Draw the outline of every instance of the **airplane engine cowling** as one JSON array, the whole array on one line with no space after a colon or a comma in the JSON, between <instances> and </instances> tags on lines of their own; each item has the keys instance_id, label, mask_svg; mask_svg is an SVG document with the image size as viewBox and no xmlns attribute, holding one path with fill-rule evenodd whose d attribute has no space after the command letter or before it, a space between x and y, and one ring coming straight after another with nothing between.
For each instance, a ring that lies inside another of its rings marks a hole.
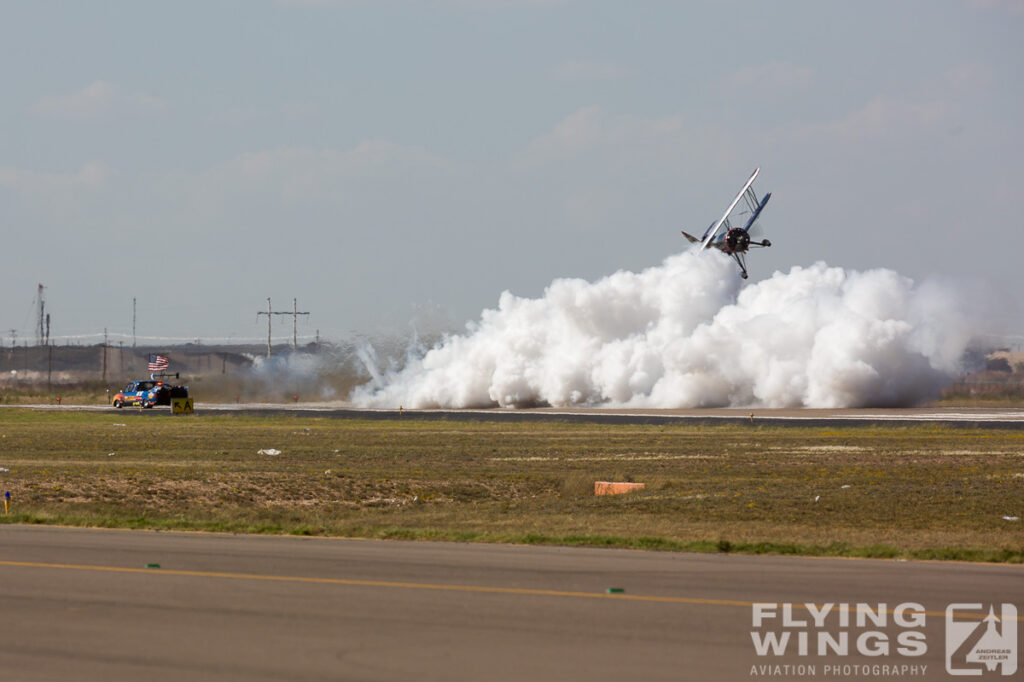
<instances>
[{"instance_id":1,"label":"airplane engine cowling","mask_svg":"<svg viewBox=\"0 0 1024 682\"><path fill-rule=\"evenodd\" d=\"M742 253L747 251L751 241L749 233L741 228L732 228L727 232L725 242L728 252L733 253Z\"/></svg>"}]
</instances>

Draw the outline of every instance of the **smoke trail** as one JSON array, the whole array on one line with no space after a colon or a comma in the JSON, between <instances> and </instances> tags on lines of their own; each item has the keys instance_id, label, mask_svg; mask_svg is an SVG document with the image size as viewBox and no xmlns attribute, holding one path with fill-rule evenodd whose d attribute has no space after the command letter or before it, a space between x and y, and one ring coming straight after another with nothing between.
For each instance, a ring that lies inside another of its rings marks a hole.
<instances>
[{"instance_id":1,"label":"smoke trail","mask_svg":"<svg viewBox=\"0 0 1024 682\"><path fill-rule=\"evenodd\" d=\"M461 335L449 336L419 358L410 359L402 370L384 372L376 381L353 391L352 402L365 406L398 407L569 406L686 407L716 406L815 407L898 406L915 404L934 397L948 379L971 336L953 289L933 283L918 285L890 270L848 271L821 263L793 269L742 289L733 264L723 254L688 251L638 273L620 271L593 283L578 279L555 279L539 299L525 299L503 292L496 310L487 310Z\"/></svg>"}]
</instances>

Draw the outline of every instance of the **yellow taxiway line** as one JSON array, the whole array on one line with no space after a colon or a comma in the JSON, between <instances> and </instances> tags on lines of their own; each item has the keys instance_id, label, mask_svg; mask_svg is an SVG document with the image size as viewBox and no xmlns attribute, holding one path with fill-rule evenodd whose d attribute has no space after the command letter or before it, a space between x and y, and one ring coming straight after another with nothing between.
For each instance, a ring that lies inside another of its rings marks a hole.
<instances>
[{"instance_id":1,"label":"yellow taxiway line","mask_svg":"<svg viewBox=\"0 0 1024 682\"><path fill-rule=\"evenodd\" d=\"M458 592L601 599L677 604L749 607L761 602L683 597L571 591L473 585L460 585L338 578L270 575L258 574L152 568L136 568L111 566L12 561L0 560L0 566L119 573L145 574L155 576L172 576L312 584L414 589ZM924 611L925 616L944 617L944 612ZM807 605L794 603L792 608L807 609ZM973 618L975 614L962 614L963 619ZM1024 615L1015 619L1024 623ZM856 610L844 606L841 610ZM978 614L977 619L981 620L984 616Z\"/></svg>"}]
</instances>

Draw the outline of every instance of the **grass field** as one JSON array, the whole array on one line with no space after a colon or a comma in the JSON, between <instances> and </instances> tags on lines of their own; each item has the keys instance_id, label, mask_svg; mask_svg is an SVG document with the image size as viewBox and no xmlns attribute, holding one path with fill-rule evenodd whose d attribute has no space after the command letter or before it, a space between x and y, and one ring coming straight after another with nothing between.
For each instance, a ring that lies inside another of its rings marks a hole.
<instances>
[{"instance_id":1,"label":"grass field","mask_svg":"<svg viewBox=\"0 0 1024 682\"><path fill-rule=\"evenodd\" d=\"M101 413L0 409L0 469L0 485L13 496L6 522L496 542L580 544L706 551L760 552L1024 562L1024 524L1002 517L1024 517L1024 432L912 425L903 427L779 428L756 426L623 426L550 423L500 423L336 420L293 417L202 416L172 417L161 412ZM642 492L610 497L592 495L595 480L645 482ZM273 447L280 455L257 454Z\"/></svg>"}]
</instances>

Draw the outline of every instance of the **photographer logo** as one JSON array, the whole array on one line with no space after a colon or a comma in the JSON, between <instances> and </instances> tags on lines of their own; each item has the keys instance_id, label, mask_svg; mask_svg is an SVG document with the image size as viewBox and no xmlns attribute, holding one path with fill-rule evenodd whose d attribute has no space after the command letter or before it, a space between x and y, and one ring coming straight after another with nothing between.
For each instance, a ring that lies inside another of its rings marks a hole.
<instances>
[{"instance_id":1,"label":"photographer logo","mask_svg":"<svg viewBox=\"0 0 1024 682\"><path fill-rule=\"evenodd\" d=\"M980 616L985 613L985 605L978 603L958 603L949 605L946 610L946 645L945 660L947 674L962 676L978 676L997 671L1004 676L1013 675L1017 670L1018 659L1017 646L1017 608L1012 604L1000 604L998 613L994 605L988 605L987 614L979 620Z\"/></svg>"}]
</instances>

